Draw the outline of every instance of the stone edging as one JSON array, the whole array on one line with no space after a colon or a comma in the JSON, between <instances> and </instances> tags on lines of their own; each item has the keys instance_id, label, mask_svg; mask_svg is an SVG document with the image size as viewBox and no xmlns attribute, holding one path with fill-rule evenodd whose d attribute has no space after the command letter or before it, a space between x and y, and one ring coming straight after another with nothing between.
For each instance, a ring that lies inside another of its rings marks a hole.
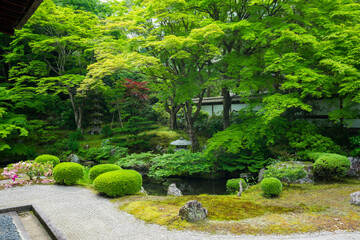
<instances>
[{"instance_id":1,"label":"stone edging","mask_svg":"<svg viewBox=\"0 0 360 240\"><path fill-rule=\"evenodd\" d=\"M46 231L53 240L66 240L66 238L60 231L57 227L57 226L53 224L50 220L45 214L38 206L34 205L24 205L20 206L12 207L8 208L4 208L0 209L0 214L5 213L13 212L26 211L32 211L36 217L42 225Z\"/></svg>"}]
</instances>

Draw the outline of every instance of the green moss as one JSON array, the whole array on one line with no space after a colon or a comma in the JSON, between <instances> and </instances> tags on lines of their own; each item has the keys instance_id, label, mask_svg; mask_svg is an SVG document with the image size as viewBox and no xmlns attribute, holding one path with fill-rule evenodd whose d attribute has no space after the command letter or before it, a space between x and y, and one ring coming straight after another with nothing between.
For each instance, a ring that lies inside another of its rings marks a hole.
<instances>
[{"instance_id":1,"label":"green moss","mask_svg":"<svg viewBox=\"0 0 360 240\"><path fill-rule=\"evenodd\" d=\"M241 198L233 196L206 195L175 197L143 196L134 196L118 199L117 203L123 203L120 208L147 222L164 225L171 229L184 229L197 230L218 233L251 234L285 234L309 232L315 232L321 230L328 231L339 230L352 230L359 231L360 214L355 206L348 203L349 194L358 190L359 180L346 180L342 183L330 184L299 184L289 187L284 186L280 197L271 199L264 198L259 184L251 187L243 193ZM189 223L180 219L178 215L179 210L188 200L198 200L209 211L208 220L195 223Z\"/></svg>"},{"instance_id":2,"label":"green moss","mask_svg":"<svg viewBox=\"0 0 360 240\"><path fill-rule=\"evenodd\" d=\"M1 169L0 167L0 180L2 180L7 179L2 175L1 174L3 171L2 167Z\"/></svg>"}]
</instances>

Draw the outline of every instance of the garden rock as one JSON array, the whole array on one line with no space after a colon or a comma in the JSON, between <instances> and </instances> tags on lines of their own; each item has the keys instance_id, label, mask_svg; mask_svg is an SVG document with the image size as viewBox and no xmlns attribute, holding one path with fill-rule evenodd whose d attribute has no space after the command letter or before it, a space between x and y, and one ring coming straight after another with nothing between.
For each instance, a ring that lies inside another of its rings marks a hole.
<instances>
[{"instance_id":1,"label":"garden rock","mask_svg":"<svg viewBox=\"0 0 360 240\"><path fill-rule=\"evenodd\" d=\"M263 168L259 171L258 178L258 182L261 182L264 178L265 168Z\"/></svg>"},{"instance_id":2,"label":"garden rock","mask_svg":"<svg viewBox=\"0 0 360 240\"><path fill-rule=\"evenodd\" d=\"M195 200L190 200L192 201L188 201L185 205L180 208L179 214L182 220L184 220L184 219L189 222L193 222L205 219L208 213L207 209L203 207L201 203Z\"/></svg>"},{"instance_id":3,"label":"garden rock","mask_svg":"<svg viewBox=\"0 0 360 240\"><path fill-rule=\"evenodd\" d=\"M354 205L360 206L360 191L356 192L355 192L351 194L350 193L350 198L349 202Z\"/></svg>"},{"instance_id":4,"label":"garden rock","mask_svg":"<svg viewBox=\"0 0 360 240\"><path fill-rule=\"evenodd\" d=\"M95 162L91 161L84 161L83 165L86 166L90 166L88 167L93 166L95 165Z\"/></svg>"},{"instance_id":5,"label":"garden rock","mask_svg":"<svg viewBox=\"0 0 360 240\"><path fill-rule=\"evenodd\" d=\"M75 154L71 154L67 157L67 161L69 162L73 162L81 164L80 163L80 158Z\"/></svg>"},{"instance_id":6,"label":"garden rock","mask_svg":"<svg viewBox=\"0 0 360 240\"><path fill-rule=\"evenodd\" d=\"M167 195L170 196L182 196L182 194L180 190L180 189L177 188L175 183L171 183L173 184L170 184L167 191Z\"/></svg>"},{"instance_id":7,"label":"garden rock","mask_svg":"<svg viewBox=\"0 0 360 240\"><path fill-rule=\"evenodd\" d=\"M141 186L141 190L139 192L145 195L148 195L147 191L142 187Z\"/></svg>"},{"instance_id":8,"label":"garden rock","mask_svg":"<svg viewBox=\"0 0 360 240\"><path fill-rule=\"evenodd\" d=\"M245 173L241 173L240 175L240 178L246 179L250 179L252 176L253 175L249 172Z\"/></svg>"},{"instance_id":9,"label":"garden rock","mask_svg":"<svg viewBox=\"0 0 360 240\"><path fill-rule=\"evenodd\" d=\"M348 172L348 175L351 177L360 177L360 158L357 158L349 157L350 163L351 163L350 168Z\"/></svg>"}]
</instances>

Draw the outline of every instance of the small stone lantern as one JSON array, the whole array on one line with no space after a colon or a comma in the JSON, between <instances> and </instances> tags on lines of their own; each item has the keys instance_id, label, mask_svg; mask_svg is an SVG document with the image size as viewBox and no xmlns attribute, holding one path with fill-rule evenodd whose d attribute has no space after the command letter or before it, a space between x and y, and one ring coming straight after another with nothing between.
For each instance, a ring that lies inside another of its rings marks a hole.
<instances>
[{"instance_id":1,"label":"small stone lantern","mask_svg":"<svg viewBox=\"0 0 360 240\"><path fill-rule=\"evenodd\" d=\"M174 150L175 152L177 151L184 150L188 150L187 146L190 146L191 145L191 141L185 140L182 136L181 138L177 140L170 143L170 145L172 145L176 147Z\"/></svg>"}]
</instances>

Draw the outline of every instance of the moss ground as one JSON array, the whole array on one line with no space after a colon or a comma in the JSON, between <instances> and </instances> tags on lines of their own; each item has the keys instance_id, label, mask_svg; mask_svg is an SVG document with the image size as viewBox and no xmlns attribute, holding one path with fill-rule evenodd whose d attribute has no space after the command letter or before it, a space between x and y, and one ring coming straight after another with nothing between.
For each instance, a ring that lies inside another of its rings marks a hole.
<instances>
[{"instance_id":1,"label":"moss ground","mask_svg":"<svg viewBox=\"0 0 360 240\"><path fill-rule=\"evenodd\" d=\"M1 169L0 167L0 180L4 180L6 178L2 175L1 174L3 171L2 167Z\"/></svg>"},{"instance_id":2,"label":"moss ground","mask_svg":"<svg viewBox=\"0 0 360 240\"><path fill-rule=\"evenodd\" d=\"M187 229L221 233L246 234L284 234L323 231L345 230L354 231L360 231L360 207L349 204L349 195L353 192L360 190L360 180L348 180L342 183L326 184L301 184L285 187L281 195L277 198L267 199L262 194L259 185L253 186L244 192L241 198L231 195L222 196L218 195L208 195L173 197L145 196L129 196L113 200L118 204L120 209L132 214L136 217L147 222L164 225L171 229ZM189 223L180 219L178 215L179 208L190 200L199 200L209 212L207 220L195 223Z\"/></svg>"}]
</instances>

